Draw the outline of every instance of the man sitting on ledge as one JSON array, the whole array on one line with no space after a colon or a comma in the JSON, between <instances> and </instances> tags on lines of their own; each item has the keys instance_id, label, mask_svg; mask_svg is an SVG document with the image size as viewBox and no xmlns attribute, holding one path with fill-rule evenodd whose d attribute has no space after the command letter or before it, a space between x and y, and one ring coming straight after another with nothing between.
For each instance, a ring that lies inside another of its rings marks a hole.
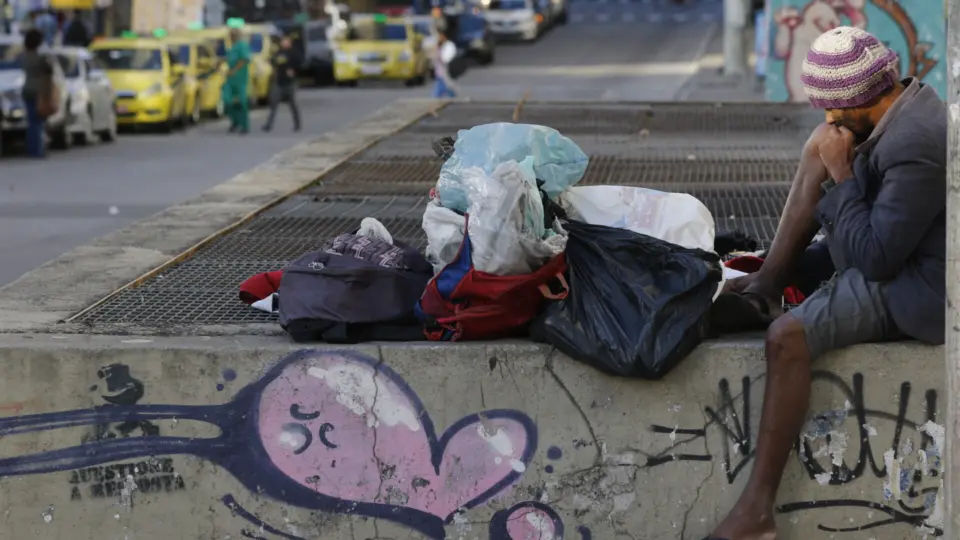
<instances>
[{"instance_id":1,"label":"man sitting on ledge","mask_svg":"<svg viewBox=\"0 0 960 540\"><path fill-rule=\"evenodd\" d=\"M713 317L722 333L766 326L767 375L763 408L752 473L738 502L709 538L731 540L772 540L777 536L774 515L775 498L787 461L804 425L809 403L812 361L827 352L857 344L912 338L936 345L944 342L946 221L946 106L934 90L914 78L898 80L899 57L866 31L843 26L822 34L814 43L804 62L802 79L811 105L826 110L826 122L815 129L806 143L774 241L760 271L729 282L715 304ZM834 276L797 308L783 314L781 291L799 277L798 269L825 268ZM825 239L809 245L822 227Z\"/></svg>"}]
</instances>

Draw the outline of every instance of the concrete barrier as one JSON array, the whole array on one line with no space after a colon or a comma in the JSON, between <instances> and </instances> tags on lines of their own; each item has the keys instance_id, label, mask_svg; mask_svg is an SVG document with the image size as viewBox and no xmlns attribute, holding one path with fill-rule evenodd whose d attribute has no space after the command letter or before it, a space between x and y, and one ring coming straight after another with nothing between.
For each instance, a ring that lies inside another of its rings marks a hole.
<instances>
[{"instance_id":1,"label":"concrete barrier","mask_svg":"<svg viewBox=\"0 0 960 540\"><path fill-rule=\"evenodd\" d=\"M743 486L752 464L764 385L762 343L757 339L705 343L662 382L613 379L543 346L518 341L457 345L370 345L345 349L297 347L268 324L199 329L181 336L161 327L110 335L114 329L59 322L287 193L301 189L353 154L434 109L434 102L406 102L383 111L368 121L297 148L190 201L62 256L0 291L0 540L332 539L523 540L700 539L721 519ZM782 538L917 539L940 534L943 429L937 396L943 392L942 349L908 343L854 347L818 362L810 417L780 492L778 519Z\"/></svg>"},{"instance_id":2,"label":"concrete barrier","mask_svg":"<svg viewBox=\"0 0 960 540\"><path fill-rule=\"evenodd\" d=\"M280 340L257 338L128 338L97 336L24 336L4 341L0 412L0 515L4 515L3 539L329 538L494 539L699 539L730 507L750 470L763 387L763 359L756 341L704 344L662 383L610 378L541 346L520 343L438 346L364 346L347 349L297 349ZM784 538L912 539L935 535L941 519L938 401L942 389L940 349L891 345L860 347L825 359L818 367L811 419L781 489L778 519Z\"/></svg>"}]
</instances>

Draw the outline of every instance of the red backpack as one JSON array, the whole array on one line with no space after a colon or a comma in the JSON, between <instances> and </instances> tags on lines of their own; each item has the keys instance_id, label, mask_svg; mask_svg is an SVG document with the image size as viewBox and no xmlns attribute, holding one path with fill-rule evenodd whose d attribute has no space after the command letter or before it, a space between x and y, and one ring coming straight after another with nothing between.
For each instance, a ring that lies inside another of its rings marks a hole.
<instances>
[{"instance_id":1,"label":"red backpack","mask_svg":"<svg viewBox=\"0 0 960 540\"><path fill-rule=\"evenodd\" d=\"M500 276L476 270L473 266L471 244L465 227L464 240L456 257L438 274L431 279L415 310L418 317L424 324L425 336L432 341L454 341L495 339L525 334L529 323L538 315L545 299L558 300L566 298L569 288L563 274L566 270L566 257L562 252L533 273L510 276ZM550 284L556 284L558 292L551 291Z\"/></svg>"}]
</instances>

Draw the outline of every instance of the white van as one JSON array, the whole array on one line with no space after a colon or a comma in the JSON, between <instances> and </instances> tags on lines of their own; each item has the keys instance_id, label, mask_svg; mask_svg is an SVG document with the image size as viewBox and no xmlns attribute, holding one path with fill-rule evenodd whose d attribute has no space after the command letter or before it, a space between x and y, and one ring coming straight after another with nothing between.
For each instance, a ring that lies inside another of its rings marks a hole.
<instances>
[{"instance_id":1,"label":"white van","mask_svg":"<svg viewBox=\"0 0 960 540\"><path fill-rule=\"evenodd\" d=\"M536 7L534 0L490 0L485 11L485 17L489 25L490 30L499 38L514 39L520 39L526 41L533 41L538 38L548 22L543 14Z\"/></svg>"}]
</instances>

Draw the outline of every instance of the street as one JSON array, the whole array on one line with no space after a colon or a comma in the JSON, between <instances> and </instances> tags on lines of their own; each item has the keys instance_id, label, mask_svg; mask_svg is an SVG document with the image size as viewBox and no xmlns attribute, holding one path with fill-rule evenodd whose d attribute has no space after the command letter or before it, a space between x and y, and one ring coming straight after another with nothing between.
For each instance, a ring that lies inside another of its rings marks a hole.
<instances>
[{"instance_id":1,"label":"street","mask_svg":"<svg viewBox=\"0 0 960 540\"><path fill-rule=\"evenodd\" d=\"M280 151L325 132L359 120L400 97L429 97L430 86L418 88L373 83L354 88L304 89L298 96L304 119L303 131L293 134L288 110L282 105L272 133L260 132L268 110L260 109L252 114L253 132L246 136L227 135L225 122L210 122L172 135L146 134L122 135L116 143L51 153L47 160L39 163L15 156L0 160L0 251L6 254L0 263L0 285L7 284L25 272L77 246L192 197L264 161ZM534 100L664 101L672 99L697 68L697 62L719 25L721 3L709 0L679 6L666 2L580 0L571 5L570 25L552 29L536 44L503 44L498 47L496 62L490 67L473 67L458 81L465 97L483 100L519 100L527 91Z\"/></svg>"}]
</instances>

